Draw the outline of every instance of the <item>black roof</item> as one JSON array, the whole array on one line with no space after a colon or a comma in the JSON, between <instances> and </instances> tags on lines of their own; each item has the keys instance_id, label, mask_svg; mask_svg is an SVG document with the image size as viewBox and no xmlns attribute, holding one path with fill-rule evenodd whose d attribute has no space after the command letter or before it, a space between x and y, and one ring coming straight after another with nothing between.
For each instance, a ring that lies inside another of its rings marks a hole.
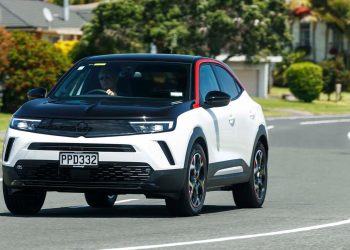
<instances>
[{"instance_id":1,"label":"black roof","mask_svg":"<svg viewBox=\"0 0 350 250\"><path fill-rule=\"evenodd\" d=\"M140 53L142 54L114 54L106 55L92 56L87 58L87 60L96 62L101 61L127 60L144 61L158 61L177 62L192 63L204 57L198 56L187 55L171 54L144 54Z\"/></svg>"}]
</instances>

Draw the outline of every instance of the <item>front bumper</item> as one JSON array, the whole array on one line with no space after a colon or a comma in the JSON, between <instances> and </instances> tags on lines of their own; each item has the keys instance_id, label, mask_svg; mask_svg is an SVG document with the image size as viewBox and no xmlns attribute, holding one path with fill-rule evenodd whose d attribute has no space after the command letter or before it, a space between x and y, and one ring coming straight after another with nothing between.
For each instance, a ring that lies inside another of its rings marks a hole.
<instances>
[{"instance_id":1,"label":"front bumper","mask_svg":"<svg viewBox=\"0 0 350 250\"><path fill-rule=\"evenodd\" d=\"M84 192L90 190L112 191L116 193L139 193L143 194L162 193L178 193L183 187L185 176L184 164L189 135L184 137L184 131L176 131L154 134L109 137L89 138L81 137L75 138L32 133L12 129L8 129L4 142L3 163L3 172L5 184L13 188L33 188L51 191ZM99 169L65 169L59 167L59 152L99 152Z\"/></svg>"},{"instance_id":2,"label":"front bumper","mask_svg":"<svg viewBox=\"0 0 350 250\"><path fill-rule=\"evenodd\" d=\"M20 160L35 160L58 161L60 152L75 152L79 151L92 152L99 152L99 162L144 162L151 166L155 171L162 170L167 170L182 169L184 166L186 151L191 132L177 131L177 130L169 132L151 134L90 138L80 137L76 138L33 133L16 130L9 128L5 137L4 143L3 164L5 166L13 167Z\"/></svg>"},{"instance_id":3,"label":"front bumper","mask_svg":"<svg viewBox=\"0 0 350 250\"><path fill-rule=\"evenodd\" d=\"M3 170L3 181L9 187L16 189L38 189L48 191L77 192L97 191L110 192L117 194L139 194L152 195L172 193L178 193L183 189L185 178L185 169L165 170L155 171L149 166L133 166L135 163L108 163L100 165L98 169L86 169L60 168L58 162L50 161L19 161L15 167L2 166ZM21 166L20 170L17 166Z\"/></svg>"}]
</instances>

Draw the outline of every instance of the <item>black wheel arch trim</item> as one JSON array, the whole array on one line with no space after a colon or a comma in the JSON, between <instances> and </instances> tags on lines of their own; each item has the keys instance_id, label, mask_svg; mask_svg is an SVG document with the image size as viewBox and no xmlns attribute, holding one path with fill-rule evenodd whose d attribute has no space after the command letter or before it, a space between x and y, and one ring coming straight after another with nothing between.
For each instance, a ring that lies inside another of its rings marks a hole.
<instances>
[{"instance_id":1,"label":"black wheel arch trim","mask_svg":"<svg viewBox=\"0 0 350 250\"><path fill-rule=\"evenodd\" d=\"M186 149L185 164L186 164L188 160L193 146L197 140L201 140L204 144L203 146L201 142L201 145L205 153L206 153L207 161L208 163L208 154L207 143L206 138L203 131L200 127L195 127L188 143L187 150Z\"/></svg>"},{"instance_id":2,"label":"black wheel arch trim","mask_svg":"<svg viewBox=\"0 0 350 250\"><path fill-rule=\"evenodd\" d=\"M265 126L261 124L259 127L255 140L253 150L252 148L253 152L260 140L263 144L266 150L267 155L268 153L269 148L267 132Z\"/></svg>"},{"instance_id":3,"label":"black wheel arch trim","mask_svg":"<svg viewBox=\"0 0 350 250\"><path fill-rule=\"evenodd\" d=\"M252 166L254 159L254 151L256 148L259 142L260 142L264 145L266 152L266 162L268 162L268 153L269 147L268 142L268 138L265 126L261 124L259 127L255 140L254 145L252 149L252 152L250 166ZM250 180L250 175L249 178Z\"/></svg>"},{"instance_id":4,"label":"black wheel arch trim","mask_svg":"<svg viewBox=\"0 0 350 250\"><path fill-rule=\"evenodd\" d=\"M201 145L206 155L207 161L208 163L208 154L207 143L205 135L201 127L195 127L193 130L192 134L188 143L185 158L184 165L184 169L186 169L189 167L186 165L189 159L191 152L192 147L194 146L195 142L199 140L202 142ZM186 175L184 175L183 178L183 186L184 184L186 179ZM202 145L203 144L205 145Z\"/></svg>"}]
</instances>

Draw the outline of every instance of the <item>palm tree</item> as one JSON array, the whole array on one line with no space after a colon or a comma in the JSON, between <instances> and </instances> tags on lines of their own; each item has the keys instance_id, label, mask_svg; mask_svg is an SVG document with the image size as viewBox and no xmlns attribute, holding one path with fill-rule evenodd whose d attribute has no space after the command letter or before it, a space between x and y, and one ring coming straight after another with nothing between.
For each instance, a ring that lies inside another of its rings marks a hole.
<instances>
[{"instance_id":1,"label":"palm tree","mask_svg":"<svg viewBox=\"0 0 350 250\"><path fill-rule=\"evenodd\" d=\"M350 1L348 0L312 0L313 11L313 15L317 17L320 20L324 21L326 24L326 33L325 46L326 50L325 51L325 59L327 59L329 50L329 31L331 27L338 29L343 32L347 31L346 30L346 23L344 19L344 15L341 15L340 10L345 9L349 7Z\"/></svg>"}]
</instances>

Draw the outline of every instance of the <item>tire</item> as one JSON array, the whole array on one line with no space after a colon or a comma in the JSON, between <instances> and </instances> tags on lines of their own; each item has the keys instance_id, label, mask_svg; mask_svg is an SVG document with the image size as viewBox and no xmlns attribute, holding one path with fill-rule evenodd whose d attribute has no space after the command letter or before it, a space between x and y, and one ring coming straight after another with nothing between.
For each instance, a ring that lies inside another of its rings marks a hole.
<instances>
[{"instance_id":1,"label":"tire","mask_svg":"<svg viewBox=\"0 0 350 250\"><path fill-rule=\"evenodd\" d=\"M242 208L260 208L263 204L265 199L267 188L267 179L268 175L267 168L267 159L268 159L265 147L261 142L258 142L253 154L251 163L250 167L251 171L250 180L246 183L238 184L233 186L233 197L237 207Z\"/></svg>"},{"instance_id":2,"label":"tire","mask_svg":"<svg viewBox=\"0 0 350 250\"><path fill-rule=\"evenodd\" d=\"M207 171L207 161L205 153L201 145L197 143L193 145L191 151L190 156L185 166L186 172L186 180L182 191L178 200L169 198L165 200L168 211L173 215L187 216L191 216L198 215L201 211L203 207L205 199L206 193Z\"/></svg>"},{"instance_id":3,"label":"tire","mask_svg":"<svg viewBox=\"0 0 350 250\"><path fill-rule=\"evenodd\" d=\"M85 198L87 203L90 207L97 208L109 208L113 207L116 200L117 199L117 195L112 195L104 193L85 193Z\"/></svg>"},{"instance_id":4,"label":"tire","mask_svg":"<svg viewBox=\"0 0 350 250\"><path fill-rule=\"evenodd\" d=\"M41 209L44 203L46 196L46 191L39 191L33 190L19 191L12 193L11 188L7 187L3 180L3 194L6 206L11 213L15 215L34 215L38 213Z\"/></svg>"}]
</instances>

